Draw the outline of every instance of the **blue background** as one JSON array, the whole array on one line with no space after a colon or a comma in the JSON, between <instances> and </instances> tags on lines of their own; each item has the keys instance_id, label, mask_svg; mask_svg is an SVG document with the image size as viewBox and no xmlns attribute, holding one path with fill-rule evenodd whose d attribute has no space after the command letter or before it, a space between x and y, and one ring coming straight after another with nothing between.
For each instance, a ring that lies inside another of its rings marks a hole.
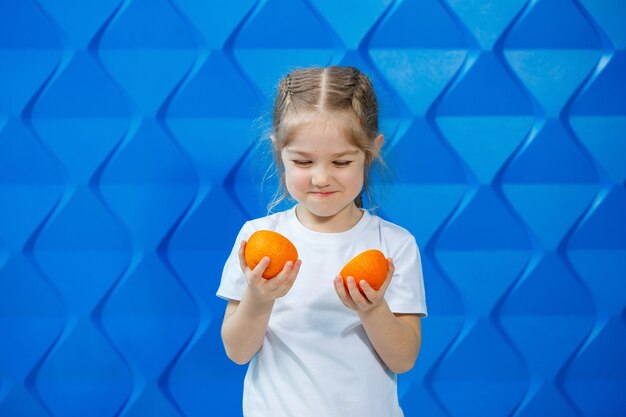
<instances>
[{"instance_id":1,"label":"blue background","mask_svg":"<svg viewBox=\"0 0 626 417\"><path fill-rule=\"evenodd\" d=\"M385 158L393 176L381 193L379 214L413 232L422 252L429 316L423 323L423 348L415 369L400 376L399 393L406 416L626 416L626 2L622 0L396 0L241 0L229 2L196 0L0 0L0 416L239 416L244 369L229 362L223 351L219 331L225 302L215 297L223 263L244 220L263 215L276 181L260 185L268 160L266 142L257 143L268 127L273 91L280 77L294 67L335 64L356 65L372 78L380 99Z\"/></svg>"}]
</instances>

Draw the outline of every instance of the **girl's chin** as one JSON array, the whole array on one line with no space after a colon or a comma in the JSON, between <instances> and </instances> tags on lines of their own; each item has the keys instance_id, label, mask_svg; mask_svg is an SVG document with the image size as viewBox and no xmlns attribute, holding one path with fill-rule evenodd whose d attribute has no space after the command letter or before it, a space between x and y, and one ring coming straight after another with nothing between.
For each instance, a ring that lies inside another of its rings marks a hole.
<instances>
[{"instance_id":1,"label":"girl's chin","mask_svg":"<svg viewBox=\"0 0 626 417\"><path fill-rule=\"evenodd\" d=\"M300 202L299 205L311 215L321 218L329 218L350 210L349 204L346 206L341 207L336 204L331 205L319 204L308 204Z\"/></svg>"}]
</instances>

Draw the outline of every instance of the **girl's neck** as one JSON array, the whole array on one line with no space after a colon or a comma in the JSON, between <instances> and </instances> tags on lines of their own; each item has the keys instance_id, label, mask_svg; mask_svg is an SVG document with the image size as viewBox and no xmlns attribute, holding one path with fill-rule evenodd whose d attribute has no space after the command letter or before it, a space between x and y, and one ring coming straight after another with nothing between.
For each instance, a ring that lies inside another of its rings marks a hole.
<instances>
[{"instance_id":1,"label":"girl's neck","mask_svg":"<svg viewBox=\"0 0 626 417\"><path fill-rule=\"evenodd\" d=\"M299 203L295 209L296 216L302 225L311 230L316 232L329 233L337 233L347 231L356 225L363 215L363 211L357 207L353 202L334 215L326 217L318 216L308 210Z\"/></svg>"}]
</instances>

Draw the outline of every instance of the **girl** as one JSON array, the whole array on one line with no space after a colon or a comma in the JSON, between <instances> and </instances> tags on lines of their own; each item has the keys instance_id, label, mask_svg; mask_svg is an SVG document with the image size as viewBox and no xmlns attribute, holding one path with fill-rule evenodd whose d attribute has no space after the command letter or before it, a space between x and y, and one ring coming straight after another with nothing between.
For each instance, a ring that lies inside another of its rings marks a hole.
<instances>
[{"instance_id":1,"label":"girl","mask_svg":"<svg viewBox=\"0 0 626 417\"><path fill-rule=\"evenodd\" d=\"M414 237L406 230L364 210L361 197L362 191L369 197L367 179L371 163L379 161L383 135L378 132L378 105L370 80L353 67L332 67L295 70L281 80L275 102L271 140L282 189L272 207L289 195L297 202L294 208L244 223L226 263L217 295L228 300L222 327L222 338L228 357L240 365L250 362L244 383L243 410L245 417L343 417L348 416L395 417L403 415L398 403L396 374L412 369L420 349L421 337L420 317L427 315L419 252ZM275 230L294 242L301 258L294 263L288 262L275 278L267 280L261 277L270 260L266 257L252 270L248 268L243 255L247 238L258 229ZM364 281L358 282L349 277L346 289L338 273L351 258L368 249L379 249L388 256L389 272L383 285L376 291Z\"/></svg>"}]
</instances>

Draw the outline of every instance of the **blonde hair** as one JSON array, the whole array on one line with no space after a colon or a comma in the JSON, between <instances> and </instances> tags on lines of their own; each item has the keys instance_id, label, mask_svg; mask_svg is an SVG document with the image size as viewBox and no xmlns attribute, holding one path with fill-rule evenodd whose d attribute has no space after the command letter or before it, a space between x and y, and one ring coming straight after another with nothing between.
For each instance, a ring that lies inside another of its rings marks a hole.
<instances>
[{"instance_id":1,"label":"blonde hair","mask_svg":"<svg viewBox=\"0 0 626 417\"><path fill-rule=\"evenodd\" d=\"M288 196L285 184L284 169L281 157L281 151L295 135L315 118L321 114L336 121L348 139L365 154L364 190L370 204L372 205L368 175L373 163L377 162L383 168L384 164L375 143L378 133L378 102L370 79L354 67L330 66L325 68L317 67L293 70L279 82L274 105L272 126L273 144L273 157L279 180L279 187L268 208L269 213ZM358 208L363 207L362 198L360 194L354 201Z\"/></svg>"}]
</instances>

